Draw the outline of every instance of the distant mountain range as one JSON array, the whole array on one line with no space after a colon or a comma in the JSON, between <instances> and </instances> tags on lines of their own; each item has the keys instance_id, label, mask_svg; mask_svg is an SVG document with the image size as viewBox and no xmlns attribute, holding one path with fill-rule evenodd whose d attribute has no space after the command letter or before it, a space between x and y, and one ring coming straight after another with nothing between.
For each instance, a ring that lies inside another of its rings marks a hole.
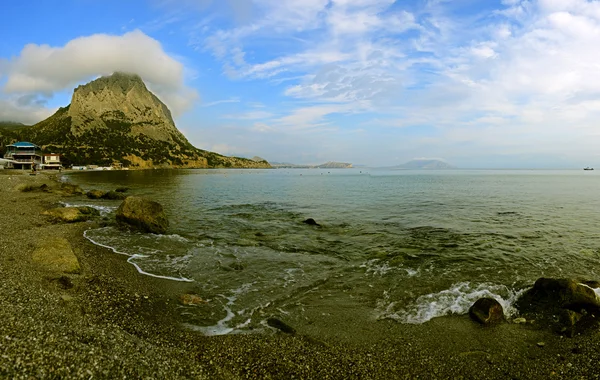
<instances>
[{"instance_id":1,"label":"distant mountain range","mask_svg":"<svg viewBox=\"0 0 600 380\"><path fill-rule=\"evenodd\" d=\"M452 169L456 169L456 167L448 163L441 160L433 159L415 159L400 165L392 167L390 169L400 169L437 170Z\"/></svg>"},{"instance_id":2,"label":"distant mountain range","mask_svg":"<svg viewBox=\"0 0 600 380\"><path fill-rule=\"evenodd\" d=\"M341 169L352 168L352 163L334 162L331 161L326 163L318 165L301 165L289 163L271 162L270 163L273 168L287 168L304 169L308 168L331 169Z\"/></svg>"}]
</instances>

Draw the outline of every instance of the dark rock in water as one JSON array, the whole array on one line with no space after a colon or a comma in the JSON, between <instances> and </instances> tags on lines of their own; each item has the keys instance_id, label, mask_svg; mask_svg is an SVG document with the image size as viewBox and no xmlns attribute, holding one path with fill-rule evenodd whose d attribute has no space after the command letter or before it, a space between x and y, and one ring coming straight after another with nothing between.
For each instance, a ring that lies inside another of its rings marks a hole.
<instances>
[{"instance_id":1,"label":"dark rock in water","mask_svg":"<svg viewBox=\"0 0 600 380\"><path fill-rule=\"evenodd\" d=\"M267 319L267 324L271 327L275 328L285 333L290 334L295 334L296 330L295 329L279 319L274 317L271 317Z\"/></svg>"},{"instance_id":2,"label":"dark rock in water","mask_svg":"<svg viewBox=\"0 0 600 380\"><path fill-rule=\"evenodd\" d=\"M112 191L109 191L102 195L101 199L114 200L123 200L127 197L125 194Z\"/></svg>"},{"instance_id":3,"label":"dark rock in water","mask_svg":"<svg viewBox=\"0 0 600 380\"><path fill-rule=\"evenodd\" d=\"M115 188L115 192L122 193L124 193L128 191L130 189L126 187L120 187L116 189Z\"/></svg>"},{"instance_id":4,"label":"dark rock in water","mask_svg":"<svg viewBox=\"0 0 600 380\"><path fill-rule=\"evenodd\" d=\"M92 207L86 206L81 206L76 209L82 214L92 216L98 216L100 215L100 211Z\"/></svg>"},{"instance_id":5,"label":"dark rock in water","mask_svg":"<svg viewBox=\"0 0 600 380\"><path fill-rule=\"evenodd\" d=\"M168 220L162 206L156 202L139 197L131 196L126 198L116 211L116 221L123 227L133 228L145 232L160 234L165 233L169 225Z\"/></svg>"},{"instance_id":6,"label":"dark rock in water","mask_svg":"<svg viewBox=\"0 0 600 380\"><path fill-rule=\"evenodd\" d=\"M600 311L600 302L593 289L588 286L569 279L558 279L540 278L535 283L532 289L528 290L517 302L517 308L522 311L564 308L578 312L584 309L590 311Z\"/></svg>"},{"instance_id":7,"label":"dark rock in water","mask_svg":"<svg viewBox=\"0 0 600 380\"><path fill-rule=\"evenodd\" d=\"M317 226L320 226L320 224L318 224L313 218L309 218L305 220L302 222L309 225Z\"/></svg>"},{"instance_id":8,"label":"dark rock in water","mask_svg":"<svg viewBox=\"0 0 600 380\"><path fill-rule=\"evenodd\" d=\"M469 310L469 316L474 320L482 324L486 325L498 323L502 322L504 319L503 309L500 303L496 300L492 298L481 298L474 303Z\"/></svg>"},{"instance_id":9,"label":"dark rock in water","mask_svg":"<svg viewBox=\"0 0 600 380\"><path fill-rule=\"evenodd\" d=\"M91 190L87 192L86 195L89 199L101 199L104 195L106 192L98 190Z\"/></svg>"},{"instance_id":10,"label":"dark rock in water","mask_svg":"<svg viewBox=\"0 0 600 380\"><path fill-rule=\"evenodd\" d=\"M229 265L230 268L237 271L240 271L245 269L247 265L244 263L237 261L230 264Z\"/></svg>"}]
</instances>

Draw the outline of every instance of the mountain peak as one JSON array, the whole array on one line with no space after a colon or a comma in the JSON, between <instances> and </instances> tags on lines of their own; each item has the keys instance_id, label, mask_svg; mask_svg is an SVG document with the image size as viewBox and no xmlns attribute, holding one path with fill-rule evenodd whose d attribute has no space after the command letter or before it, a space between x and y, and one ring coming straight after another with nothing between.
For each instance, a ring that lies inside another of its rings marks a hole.
<instances>
[{"instance_id":1,"label":"mountain peak","mask_svg":"<svg viewBox=\"0 0 600 380\"><path fill-rule=\"evenodd\" d=\"M271 167L267 162L259 162L233 157L228 157L194 148L176 127L168 108L160 99L147 89L143 81L138 75L120 72L107 76L101 77L89 83L75 88L70 106L58 110L55 114L31 127L24 128L17 137L37 144L60 154L68 161L74 164L110 165L118 161L125 166L142 168L161 167Z\"/></svg>"},{"instance_id":2,"label":"mountain peak","mask_svg":"<svg viewBox=\"0 0 600 380\"><path fill-rule=\"evenodd\" d=\"M77 87L73 94L71 104L68 112L72 119L75 128L74 133L83 133L88 130L102 128L111 123L126 123L133 126L133 133L141 132L158 140L173 142L177 140L187 141L176 128L168 107L146 87L143 81L138 75L120 72L116 72L109 76L101 77L87 84Z\"/></svg>"},{"instance_id":3,"label":"mountain peak","mask_svg":"<svg viewBox=\"0 0 600 380\"><path fill-rule=\"evenodd\" d=\"M107 76L103 76L84 85L78 86L75 90L75 92L82 92L85 94L92 92L96 92L104 88L109 88L113 91L116 91L125 94L132 89L137 86L144 90L147 90L145 84L140 76L133 73L115 72L111 75Z\"/></svg>"}]
</instances>

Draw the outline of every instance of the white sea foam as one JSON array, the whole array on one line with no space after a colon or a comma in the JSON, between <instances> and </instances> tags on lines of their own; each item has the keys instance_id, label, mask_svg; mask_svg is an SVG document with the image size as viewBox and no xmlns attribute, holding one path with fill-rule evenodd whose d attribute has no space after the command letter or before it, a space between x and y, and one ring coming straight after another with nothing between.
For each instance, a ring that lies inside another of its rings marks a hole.
<instances>
[{"instance_id":1,"label":"white sea foam","mask_svg":"<svg viewBox=\"0 0 600 380\"><path fill-rule=\"evenodd\" d=\"M391 272L401 271L406 272L407 277L412 277L420 273L418 268L417 270L410 268L398 267L394 267L390 266L388 262L383 262L379 259L373 259L367 261L360 265L360 268L365 268L365 275L368 276L370 275L374 277L377 276L383 277L384 276Z\"/></svg>"},{"instance_id":2,"label":"white sea foam","mask_svg":"<svg viewBox=\"0 0 600 380\"><path fill-rule=\"evenodd\" d=\"M382 298L377 303L378 319L393 319L403 323L420 324L441 316L455 314L466 314L468 310L477 299L484 297L490 297L495 299L502 305L506 318L514 316L517 312L513 304L526 289L514 290L502 285L489 284L485 283L474 285L468 282L462 282L454 285L448 289L418 297L414 303L398 309L398 303L392 300L389 292L385 291Z\"/></svg>"},{"instance_id":3,"label":"white sea foam","mask_svg":"<svg viewBox=\"0 0 600 380\"><path fill-rule=\"evenodd\" d=\"M383 276L393 269L387 262L382 262L378 259L372 259L360 265L360 267L365 269L365 275L369 275L376 276L376 275Z\"/></svg>"},{"instance_id":4,"label":"white sea foam","mask_svg":"<svg viewBox=\"0 0 600 380\"><path fill-rule=\"evenodd\" d=\"M74 204L61 201L59 203L63 205L65 207L89 207L98 210L102 216L104 216L110 213L115 211L118 207L107 206L103 206L92 204Z\"/></svg>"},{"instance_id":5,"label":"white sea foam","mask_svg":"<svg viewBox=\"0 0 600 380\"><path fill-rule=\"evenodd\" d=\"M115 253L125 255L130 257L127 260L127 262L133 265L140 274L142 274L153 277L158 278L176 281L185 282L194 282L194 280L183 277L178 277L164 276L151 273L144 270L136 263L132 260L143 258L148 256L140 254L133 254L117 250L116 248L108 245L103 244L95 240L88 236L88 231L92 230L85 230L83 236L87 239L94 244L111 250ZM111 227L106 227L98 230L103 230Z\"/></svg>"},{"instance_id":6,"label":"white sea foam","mask_svg":"<svg viewBox=\"0 0 600 380\"><path fill-rule=\"evenodd\" d=\"M225 335L233 333L248 326L251 322L251 318L249 318L245 321L233 327L229 326L228 324L236 315L232 309L239 295L246 293L251 289L254 284L252 283L247 283L242 285L238 288L231 291L232 295L228 296L220 294L219 296L227 300L227 303L223 307L226 313L225 317L218 321L215 325L207 326L200 326L188 324L186 326L191 329L202 332L205 335L210 336ZM243 310L238 311L238 315L243 315Z\"/></svg>"}]
</instances>

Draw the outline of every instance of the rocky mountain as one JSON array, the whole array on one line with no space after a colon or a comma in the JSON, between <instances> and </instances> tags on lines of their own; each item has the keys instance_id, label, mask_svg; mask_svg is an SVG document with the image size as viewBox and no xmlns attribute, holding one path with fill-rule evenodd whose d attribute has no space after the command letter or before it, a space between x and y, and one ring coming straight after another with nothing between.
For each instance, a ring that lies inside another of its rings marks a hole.
<instances>
[{"instance_id":1,"label":"rocky mountain","mask_svg":"<svg viewBox=\"0 0 600 380\"><path fill-rule=\"evenodd\" d=\"M265 161L253 161L245 158L229 157L195 148L176 127L169 110L155 95L148 90L140 77L132 74L115 73L110 76L100 78L75 89L70 105L59 109L54 115L32 126L10 131L3 129L0 134L7 138L34 142L48 152L61 153L66 161L78 165L94 164L106 166L121 162L126 167L141 168L206 168L210 167L267 168L271 166Z\"/></svg>"},{"instance_id":2,"label":"rocky mountain","mask_svg":"<svg viewBox=\"0 0 600 380\"><path fill-rule=\"evenodd\" d=\"M397 169L428 169L433 170L452 169L457 168L441 160L431 159L415 159L403 164L392 168Z\"/></svg>"}]
</instances>

